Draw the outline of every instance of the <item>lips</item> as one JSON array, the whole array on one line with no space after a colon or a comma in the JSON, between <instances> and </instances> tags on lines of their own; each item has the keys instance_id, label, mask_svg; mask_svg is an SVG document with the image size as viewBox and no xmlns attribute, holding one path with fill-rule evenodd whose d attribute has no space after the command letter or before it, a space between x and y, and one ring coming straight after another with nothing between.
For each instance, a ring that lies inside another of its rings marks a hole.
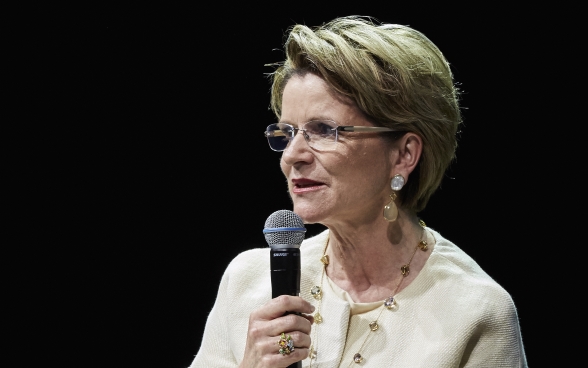
<instances>
[{"instance_id":1,"label":"lips","mask_svg":"<svg viewBox=\"0 0 588 368\"><path fill-rule=\"evenodd\" d=\"M299 179L292 179L292 183L294 184L293 190L292 188L293 193L301 193L319 190L320 189L325 185L324 183L305 178L301 178Z\"/></svg>"}]
</instances>

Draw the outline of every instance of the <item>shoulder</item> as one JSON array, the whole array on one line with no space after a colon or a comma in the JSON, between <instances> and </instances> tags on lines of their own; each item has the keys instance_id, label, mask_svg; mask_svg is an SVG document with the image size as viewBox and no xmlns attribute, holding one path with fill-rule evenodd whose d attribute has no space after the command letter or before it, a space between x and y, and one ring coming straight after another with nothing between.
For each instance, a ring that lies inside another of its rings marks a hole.
<instances>
[{"instance_id":1,"label":"shoulder","mask_svg":"<svg viewBox=\"0 0 588 368\"><path fill-rule=\"evenodd\" d=\"M437 231L430 229L437 240L433 251L425 267L429 278L439 285L443 286L449 294L458 297L462 300L468 300L480 307L486 305L489 310L514 312L514 305L510 294L487 273L482 268L476 261L454 243L445 238Z\"/></svg>"},{"instance_id":2,"label":"shoulder","mask_svg":"<svg viewBox=\"0 0 588 368\"><path fill-rule=\"evenodd\" d=\"M247 317L251 310L261 305L271 299L271 285L269 259L269 248L253 248L242 252L233 258L224 271L219 287L216 303L231 305L237 304L245 307L239 309L239 313L234 314L236 318L238 314L243 318Z\"/></svg>"},{"instance_id":3,"label":"shoulder","mask_svg":"<svg viewBox=\"0 0 588 368\"><path fill-rule=\"evenodd\" d=\"M264 248L253 248L242 252L233 258L227 267L225 273L231 276L245 277L267 272L269 269L269 264L270 250L268 246Z\"/></svg>"},{"instance_id":4,"label":"shoulder","mask_svg":"<svg viewBox=\"0 0 588 368\"><path fill-rule=\"evenodd\" d=\"M449 240L445 238L438 232L432 229L428 228L435 238L435 245L432 253L430 259L431 266L435 266L435 271L461 277L465 279L471 279L472 282L477 282L493 284L497 285L493 279L482 269L478 263L459 247Z\"/></svg>"},{"instance_id":5,"label":"shoulder","mask_svg":"<svg viewBox=\"0 0 588 368\"><path fill-rule=\"evenodd\" d=\"M431 261L428 280L433 298L428 301L430 305L443 310L446 323L451 324L451 331L460 331L456 335L463 336L467 344L468 358L472 366L484 365L493 366L527 366L521 335L518 313L511 295L487 273L482 268L478 263L455 244L444 238L438 232L432 231L438 241L428 262ZM443 302L434 305L434 300Z\"/></svg>"}]
</instances>

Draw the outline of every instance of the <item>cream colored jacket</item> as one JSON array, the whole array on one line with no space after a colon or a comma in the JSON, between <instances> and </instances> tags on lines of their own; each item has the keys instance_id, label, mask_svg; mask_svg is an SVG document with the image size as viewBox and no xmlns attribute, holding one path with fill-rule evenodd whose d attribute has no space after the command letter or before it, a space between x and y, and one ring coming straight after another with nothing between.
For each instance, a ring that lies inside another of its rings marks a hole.
<instances>
[{"instance_id":1,"label":"cream colored jacket","mask_svg":"<svg viewBox=\"0 0 588 368\"><path fill-rule=\"evenodd\" d=\"M352 315L350 302L342 298L329 282L325 282L321 310L324 322L313 326L311 336L318 355L311 366L324 368L339 367L419 367L527 367L516 308L509 294L479 267L476 262L459 248L431 228L427 228L436 237L436 244L424 267L414 281L396 295L397 308L383 311L378 321L379 329L370 336L361 352L364 359L361 364L352 363L353 356L359 349L369 331L369 324L382 309ZM271 299L271 281L269 269L269 247L244 251L229 264L222 278L215 304L208 317L201 346L190 368L237 367L244 354L250 312ZM301 245L302 274L301 279L301 297L317 306L318 302L310 294L311 286L319 285L322 266L320 260L328 234L328 229L317 236L307 239ZM301 365L309 367L308 357Z\"/></svg>"}]
</instances>

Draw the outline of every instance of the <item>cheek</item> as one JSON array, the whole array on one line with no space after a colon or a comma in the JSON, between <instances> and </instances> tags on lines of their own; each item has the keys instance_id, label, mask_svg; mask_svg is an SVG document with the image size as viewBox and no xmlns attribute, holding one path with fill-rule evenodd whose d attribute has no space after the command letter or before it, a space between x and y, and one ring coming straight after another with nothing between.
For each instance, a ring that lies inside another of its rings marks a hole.
<instances>
[{"instance_id":1,"label":"cheek","mask_svg":"<svg viewBox=\"0 0 588 368\"><path fill-rule=\"evenodd\" d=\"M282 172L286 177L287 178L289 174L290 168L289 166L285 164L283 159L281 157L280 160L280 167Z\"/></svg>"},{"instance_id":2,"label":"cheek","mask_svg":"<svg viewBox=\"0 0 588 368\"><path fill-rule=\"evenodd\" d=\"M367 188L374 190L385 187L388 180L390 168L388 163L380 153L369 152L361 155L356 155L357 158L353 164L348 166L347 174L351 177L354 184L360 187Z\"/></svg>"}]
</instances>

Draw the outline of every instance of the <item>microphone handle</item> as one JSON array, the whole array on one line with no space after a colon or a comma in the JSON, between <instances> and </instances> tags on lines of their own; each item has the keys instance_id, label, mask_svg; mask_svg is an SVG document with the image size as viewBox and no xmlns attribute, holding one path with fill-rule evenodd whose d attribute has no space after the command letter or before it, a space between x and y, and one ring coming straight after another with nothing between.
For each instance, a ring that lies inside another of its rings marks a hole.
<instances>
[{"instance_id":1,"label":"microphone handle","mask_svg":"<svg viewBox=\"0 0 588 368\"><path fill-rule=\"evenodd\" d=\"M284 295L299 296L300 290L301 265L300 258L300 252L299 248L272 248L270 252L270 262L272 289L272 298Z\"/></svg>"},{"instance_id":2,"label":"microphone handle","mask_svg":"<svg viewBox=\"0 0 588 368\"><path fill-rule=\"evenodd\" d=\"M272 288L272 298L284 295L299 296L300 290L301 265L300 258L300 252L299 248L272 248L270 252L270 264ZM303 362L299 361L288 366L288 368L301 368Z\"/></svg>"}]
</instances>

